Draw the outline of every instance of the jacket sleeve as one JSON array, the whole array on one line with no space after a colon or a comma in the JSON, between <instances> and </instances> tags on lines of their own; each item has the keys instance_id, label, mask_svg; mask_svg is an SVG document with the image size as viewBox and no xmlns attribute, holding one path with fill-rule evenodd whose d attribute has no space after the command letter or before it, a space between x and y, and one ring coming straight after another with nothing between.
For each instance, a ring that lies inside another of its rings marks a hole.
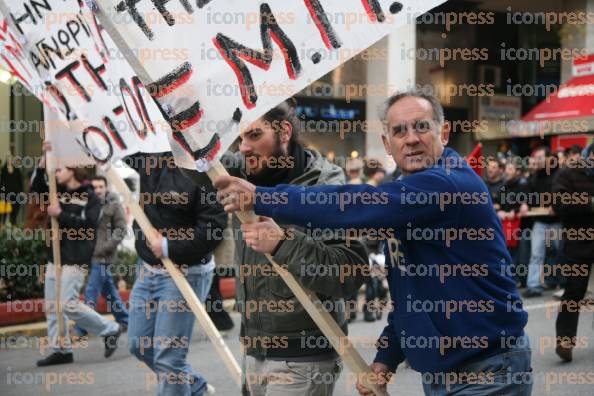
<instances>
[{"instance_id":1,"label":"jacket sleeve","mask_svg":"<svg viewBox=\"0 0 594 396\"><path fill-rule=\"evenodd\" d=\"M455 220L460 209L457 205L449 205L441 206L438 198L440 193L452 193L456 191L455 186L443 175L424 172L407 177L407 182L399 181L375 187L368 185L356 185L304 187L289 185L281 185L269 188L257 187L256 192L255 212L260 215L271 217L280 222L302 226L328 228L370 228L400 228L409 225L422 226L435 223L438 219L440 226ZM425 201L419 201L418 197L423 197Z\"/></svg>"},{"instance_id":2,"label":"jacket sleeve","mask_svg":"<svg viewBox=\"0 0 594 396\"><path fill-rule=\"evenodd\" d=\"M345 298L350 296L359 289L369 274L366 247L359 241L355 240L347 242L343 240L317 241L298 231L291 231L291 238L283 241L274 256L275 261L280 265L286 265L288 269L300 282L305 287L319 294L336 298ZM327 271L320 271L318 267L327 267Z\"/></svg>"},{"instance_id":3,"label":"jacket sleeve","mask_svg":"<svg viewBox=\"0 0 594 396\"><path fill-rule=\"evenodd\" d=\"M552 189L553 193L560 194L560 199L553 200L553 208L558 215L565 216L573 216L586 215L594 213L594 197L588 195L587 200L582 200L576 202L574 195L583 193L583 191L576 191L574 183L574 178L572 174L575 170L568 168L560 171L554 176ZM567 195L567 199L563 199L563 195Z\"/></svg>"},{"instance_id":4,"label":"jacket sleeve","mask_svg":"<svg viewBox=\"0 0 594 396\"><path fill-rule=\"evenodd\" d=\"M100 202L92 192L89 195L88 201L84 209L81 213L81 215L77 215L73 213L69 213L62 211L59 216L58 219L60 227L65 227L77 229L91 229L95 230L97 227L101 206Z\"/></svg>"},{"instance_id":5,"label":"jacket sleeve","mask_svg":"<svg viewBox=\"0 0 594 396\"><path fill-rule=\"evenodd\" d=\"M374 361L387 365L392 372L395 372L398 365L406 359L400 347L398 335L394 332L394 323L395 317L393 311L391 311L388 316L388 323L382 332L377 342L377 352Z\"/></svg>"},{"instance_id":6,"label":"jacket sleeve","mask_svg":"<svg viewBox=\"0 0 594 396\"><path fill-rule=\"evenodd\" d=\"M117 248L126 235L127 227L124 210L121 204L117 203L112 203L111 205L114 211L111 223L111 236L104 243L100 245L102 249L98 252L95 252L95 254L102 255L108 253L114 252ZM99 247L99 244L95 245Z\"/></svg>"},{"instance_id":7,"label":"jacket sleeve","mask_svg":"<svg viewBox=\"0 0 594 396\"><path fill-rule=\"evenodd\" d=\"M184 239L180 238L173 240L168 240L168 250L170 259L175 262L187 262L187 256L198 257L203 257L214 252L214 250L221 242L221 238L215 238L215 235L222 235L227 223L227 216L220 204L216 203L212 203L207 199L203 200L207 203L202 203L201 194L207 194L206 197L212 196L214 189L210 183L204 185L204 191L201 187L196 187L196 192L192 197L194 205L195 221L192 235L188 238Z\"/></svg>"}]
</instances>

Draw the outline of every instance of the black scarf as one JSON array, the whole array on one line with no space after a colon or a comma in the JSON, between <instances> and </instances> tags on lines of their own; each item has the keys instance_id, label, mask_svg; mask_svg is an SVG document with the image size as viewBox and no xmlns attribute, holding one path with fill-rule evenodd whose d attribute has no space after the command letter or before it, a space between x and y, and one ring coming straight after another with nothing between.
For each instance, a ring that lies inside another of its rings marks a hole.
<instances>
[{"instance_id":1,"label":"black scarf","mask_svg":"<svg viewBox=\"0 0 594 396\"><path fill-rule=\"evenodd\" d=\"M281 184L287 184L304 173L307 165L306 162L306 154L304 149L299 143L291 143L288 151L288 155L285 164L290 163L291 159L293 162L293 166L280 168L280 167L273 168L265 167L257 174L251 174L247 176L247 180L251 183L257 186L268 187L272 187Z\"/></svg>"}]
</instances>

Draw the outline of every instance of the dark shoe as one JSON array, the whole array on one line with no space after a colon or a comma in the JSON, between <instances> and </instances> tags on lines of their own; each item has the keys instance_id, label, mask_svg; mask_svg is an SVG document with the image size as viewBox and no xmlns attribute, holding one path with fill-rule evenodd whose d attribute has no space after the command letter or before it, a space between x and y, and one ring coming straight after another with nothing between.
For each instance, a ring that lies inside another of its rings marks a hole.
<instances>
[{"instance_id":1,"label":"dark shoe","mask_svg":"<svg viewBox=\"0 0 594 396\"><path fill-rule=\"evenodd\" d=\"M104 338L105 352L104 354L105 358L108 358L113 355L113 354L116 350L118 346L118 340L120 335L122 331L122 329L121 325L118 325L118 329L116 333L112 335L106 336Z\"/></svg>"},{"instance_id":2,"label":"dark shoe","mask_svg":"<svg viewBox=\"0 0 594 396\"><path fill-rule=\"evenodd\" d=\"M552 294L553 299L561 300L563 295L565 291L565 289L560 289L556 291Z\"/></svg>"},{"instance_id":3,"label":"dark shoe","mask_svg":"<svg viewBox=\"0 0 594 396\"><path fill-rule=\"evenodd\" d=\"M542 296L542 290L535 288L528 288L530 289L526 289L522 295L524 296L522 297L529 298L538 297Z\"/></svg>"},{"instance_id":4,"label":"dark shoe","mask_svg":"<svg viewBox=\"0 0 594 396\"><path fill-rule=\"evenodd\" d=\"M73 363L73 353L65 353L55 352L43 359L37 361L36 364L39 367L49 366L53 365L66 364Z\"/></svg>"},{"instance_id":5,"label":"dark shoe","mask_svg":"<svg viewBox=\"0 0 594 396\"><path fill-rule=\"evenodd\" d=\"M220 312L209 312L209 316L213 322L218 331L228 331L234 328L234 323L230 315L225 311Z\"/></svg>"},{"instance_id":6,"label":"dark shoe","mask_svg":"<svg viewBox=\"0 0 594 396\"><path fill-rule=\"evenodd\" d=\"M572 349L574 348L570 347L563 346L560 344L558 344L555 350L556 354L565 362L571 362L572 360Z\"/></svg>"}]
</instances>

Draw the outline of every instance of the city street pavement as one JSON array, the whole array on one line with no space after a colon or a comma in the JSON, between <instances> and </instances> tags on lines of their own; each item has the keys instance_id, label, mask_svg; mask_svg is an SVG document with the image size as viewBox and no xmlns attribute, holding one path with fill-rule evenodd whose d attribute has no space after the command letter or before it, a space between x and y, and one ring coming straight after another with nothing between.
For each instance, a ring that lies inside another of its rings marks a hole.
<instances>
[{"instance_id":1,"label":"city street pavement","mask_svg":"<svg viewBox=\"0 0 594 396\"><path fill-rule=\"evenodd\" d=\"M0 349L0 396L53 395L76 396L109 395L144 396L155 394L155 387L150 382L149 370L127 352L127 339L124 335L120 341L120 348L111 359L103 359L102 339L92 338L87 348L75 350L75 364L39 369L35 367L35 361L42 356L33 339L26 345L25 340L18 340L19 348ZM574 351L574 361L569 364L562 364L555 354L553 345L555 308L548 308L548 315L546 304L556 304L549 296L528 300L526 304L530 316L527 329L533 347L533 366L535 374L534 395L584 396L593 394L594 376L593 313L581 314L578 336L582 337L581 348ZM226 368L201 330L197 326L190 350L189 359L195 369L204 375L217 390L217 395L239 395L239 391L227 374ZM363 322L360 314L358 320L351 325L349 331L356 346L366 360L370 362L374 354L373 342L384 326L386 317L380 322L369 323ZM401 366L388 390L391 395L416 396L422 394L419 374ZM334 395L341 396L357 395L352 383L353 377L345 367ZM238 320L240 316L234 314L236 327L224 337L239 362Z\"/></svg>"}]
</instances>

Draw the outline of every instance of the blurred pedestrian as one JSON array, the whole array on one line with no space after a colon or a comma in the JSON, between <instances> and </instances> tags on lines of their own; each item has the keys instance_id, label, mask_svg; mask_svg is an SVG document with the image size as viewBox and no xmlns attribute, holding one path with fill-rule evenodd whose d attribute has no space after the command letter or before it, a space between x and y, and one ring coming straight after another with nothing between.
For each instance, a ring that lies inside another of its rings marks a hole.
<instances>
[{"instance_id":1,"label":"blurred pedestrian","mask_svg":"<svg viewBox=\"0 0 594 396\"><path fill-rule=\"evenodd\" d=\"M582 160L582 147L576 144L577 145L573 145L565 150L564 155L566 159L565 163L566 162L569 165L571 165Z\"/></svg>"},{"instance_id":2,"label":"blurred pedestrian","mask_svg":"<svg viewBox=\"0 0 594 396\"><path fill-rule=\"evenodd\" d=\"M365 178L365 182L373 186L378 186L383 183L386 177L387 172L377 160L371 160L366 163L363 171Z\"/></svg>"},{"instance_id":3,"label":"blurred pedestrian","mask_svg":"<svg viewBox=\"0 0 594 396\"><path fill-rule=\"evenodd\" d=\"M363 317L365 322L371 322L381 319L386 302L387 291L382 284L386 274L385 267L385 257L382 252L383 248L380 239L366 237L364 241L369 253L370 276L366 278L365 287L365 303L363 307ZM386 172L377 160L369 160L364 167L364 174L366 178L366 183L376 187L383 183L386 177Z\"/></svg>"},{"instance_id":4,"label":"blurred pedestrian","mask_svg":"<svg viewBox=\"0 0 594 396\"><path fill-rule=\"evenodd\" d=\"M382 318L383 310L387 305L387 291L383 284L387 274L385 266L385 256L382 251L382 247L379 240L370 240L369 237L366 241L366 245L369 252L369 256L370 276L366 278L365 285L365 303L363 307L363 311L364 321L369 322L373 322Z\"/></svg>"},{"instance_id":5,"label":"blurred pedestrian","mask_svg":"<svg viewBox=\"0 0 594 396\"><path fill-rule=\"evenodd\" d=\"M532 156L536 169L529 181L530 202L522 207L522 213L526 215L527 209L543 211L542 215L532 216L534 222L531 235L531 253L528 271L527 288L522 295L527 298L541 296L545 287L543 274L547 252L547 248L550 244L555 251L552 261L553 265L557 264L557 257L560 245L558 238L546 239L550 235L558 236L561 227L559 219L550 203L552 199L552 182L557 170L549 149L543 146L533 150ZM550 283L546 288L553 287Z\"/></svg>"},{"instance_id":6,"label":"blurred pedestrian","mask_svg":"<svg viewBox=\"0 0 594 396\"><path fill-rule=\"evenodd\" d=\"M124 209L119 201L119 197L109 192L107 179L103 176L95 176L91 181L94 192L101 205L99 224L96 231L95 246L90 269L84 294L84 303L95 309L100 294L105 298L108 312L112 313L122 328L127 328L128 322L128 313L113 279L110 266L116 261L117 248L125 237L127 232L127 224ZM76 326L76 330L81 337L87 334L86 330L80 326Z\"/></svg>"},{"instance_id":7,"label":"blurred pedestrian","mask_svg":"<svg viewBox=\"0 0 594 396\"><path fill-rule=\"evenodd\" d=\"M88 267L91 262L94 251L96 231L100 213L100 203L89 184L83 184L86 176L81 168L60 168L55 171L58 187L58 205L48 205L47 211L49 216L54 218L59 222L61 263L62 267L60 296L56 297L56 273L51 245L47 253L48 263L45 274L44 293L46 306L45 310L48 323L48 337L53 353L37 362L37 366L46 366L73 362L72 348L69 333L69 320L72 320L92 334L104 337L105 357L110 358L117 348L121 327L114 321L108 320L80 301L79 297ZM31 191L41 194L49 192L48 183L45 176L45 157L43 156L32 178ZM60 297L64 334L62 339L58 333L58 325L55 302ZM49 143L44 143L44 153L51 150Z\"/></svg>"},{"instance_id":8,"label":"blurred pedestrian","mask_svg":"<svg viewBox=\"0 0 594 396\"><path fill-rule=\"evenodd\" d=\"M347 161L346 166L347 184L363 184L364 181L362 176L363 162L360 158L349 158Z\"/></svg>"},{"instance_id":9,"label":"blurred pedestrian","mask_svg":"<svg viewBox=\"0 0 594 396\"><path fill-rule=\"evenodd\" d=\"M587 290L590 275L594 261L594 244L591 239L575 237L564 238L563 265L567 267L569 274L566 279L565 290L562 297L556 324L557 347L556 352L562 360L568 362L572 360L572 351L576 344L577 331L580 309L586 304L583 300ZM571 159L576 166L569 166L559 171L553 182L553 192L574 197L578 196L583 198L570 202L563 200L559 200L554 203L555 212L560 215L563 228L563 236L577 235L584 230L590 229L594 223L594 143L587 148L585 158Z\"/></svg>"},{"instance_id":10,"label":"blurred pedestrian","mask_svg":"<svg viewBox=\"0 0 594 396\"><path fill-rule=\"evenodd\" d=\"M499 210L501 206L500 202L501 194L502 189L505 183L504 174L504 165L498 158L492 157L487 160L487 170L485 180L487 186L493 203L496 210Z\"/></svg>"},{"instance_id":11,"label":"blurred pedestrian","mask_svg":"<svg viewBox=\"0 0 594 396\"><path fill-rule=\"evenodd\" d=\"M529 188L528 181L522 176L519 158L512 157L506 163L504 176L505 182L500 195L500 208L497 212L498 216L502 222L506 239L506 243L512 258L514 276L517 282L521 284L526 276L521 276L527 273L527 264L528 264L525 253L522 258L522 253L527 250L522 246L528 238L523 233L524 230L521 225L520 209L522 204L526 201Z\"/></svg>"}]
</instances>

